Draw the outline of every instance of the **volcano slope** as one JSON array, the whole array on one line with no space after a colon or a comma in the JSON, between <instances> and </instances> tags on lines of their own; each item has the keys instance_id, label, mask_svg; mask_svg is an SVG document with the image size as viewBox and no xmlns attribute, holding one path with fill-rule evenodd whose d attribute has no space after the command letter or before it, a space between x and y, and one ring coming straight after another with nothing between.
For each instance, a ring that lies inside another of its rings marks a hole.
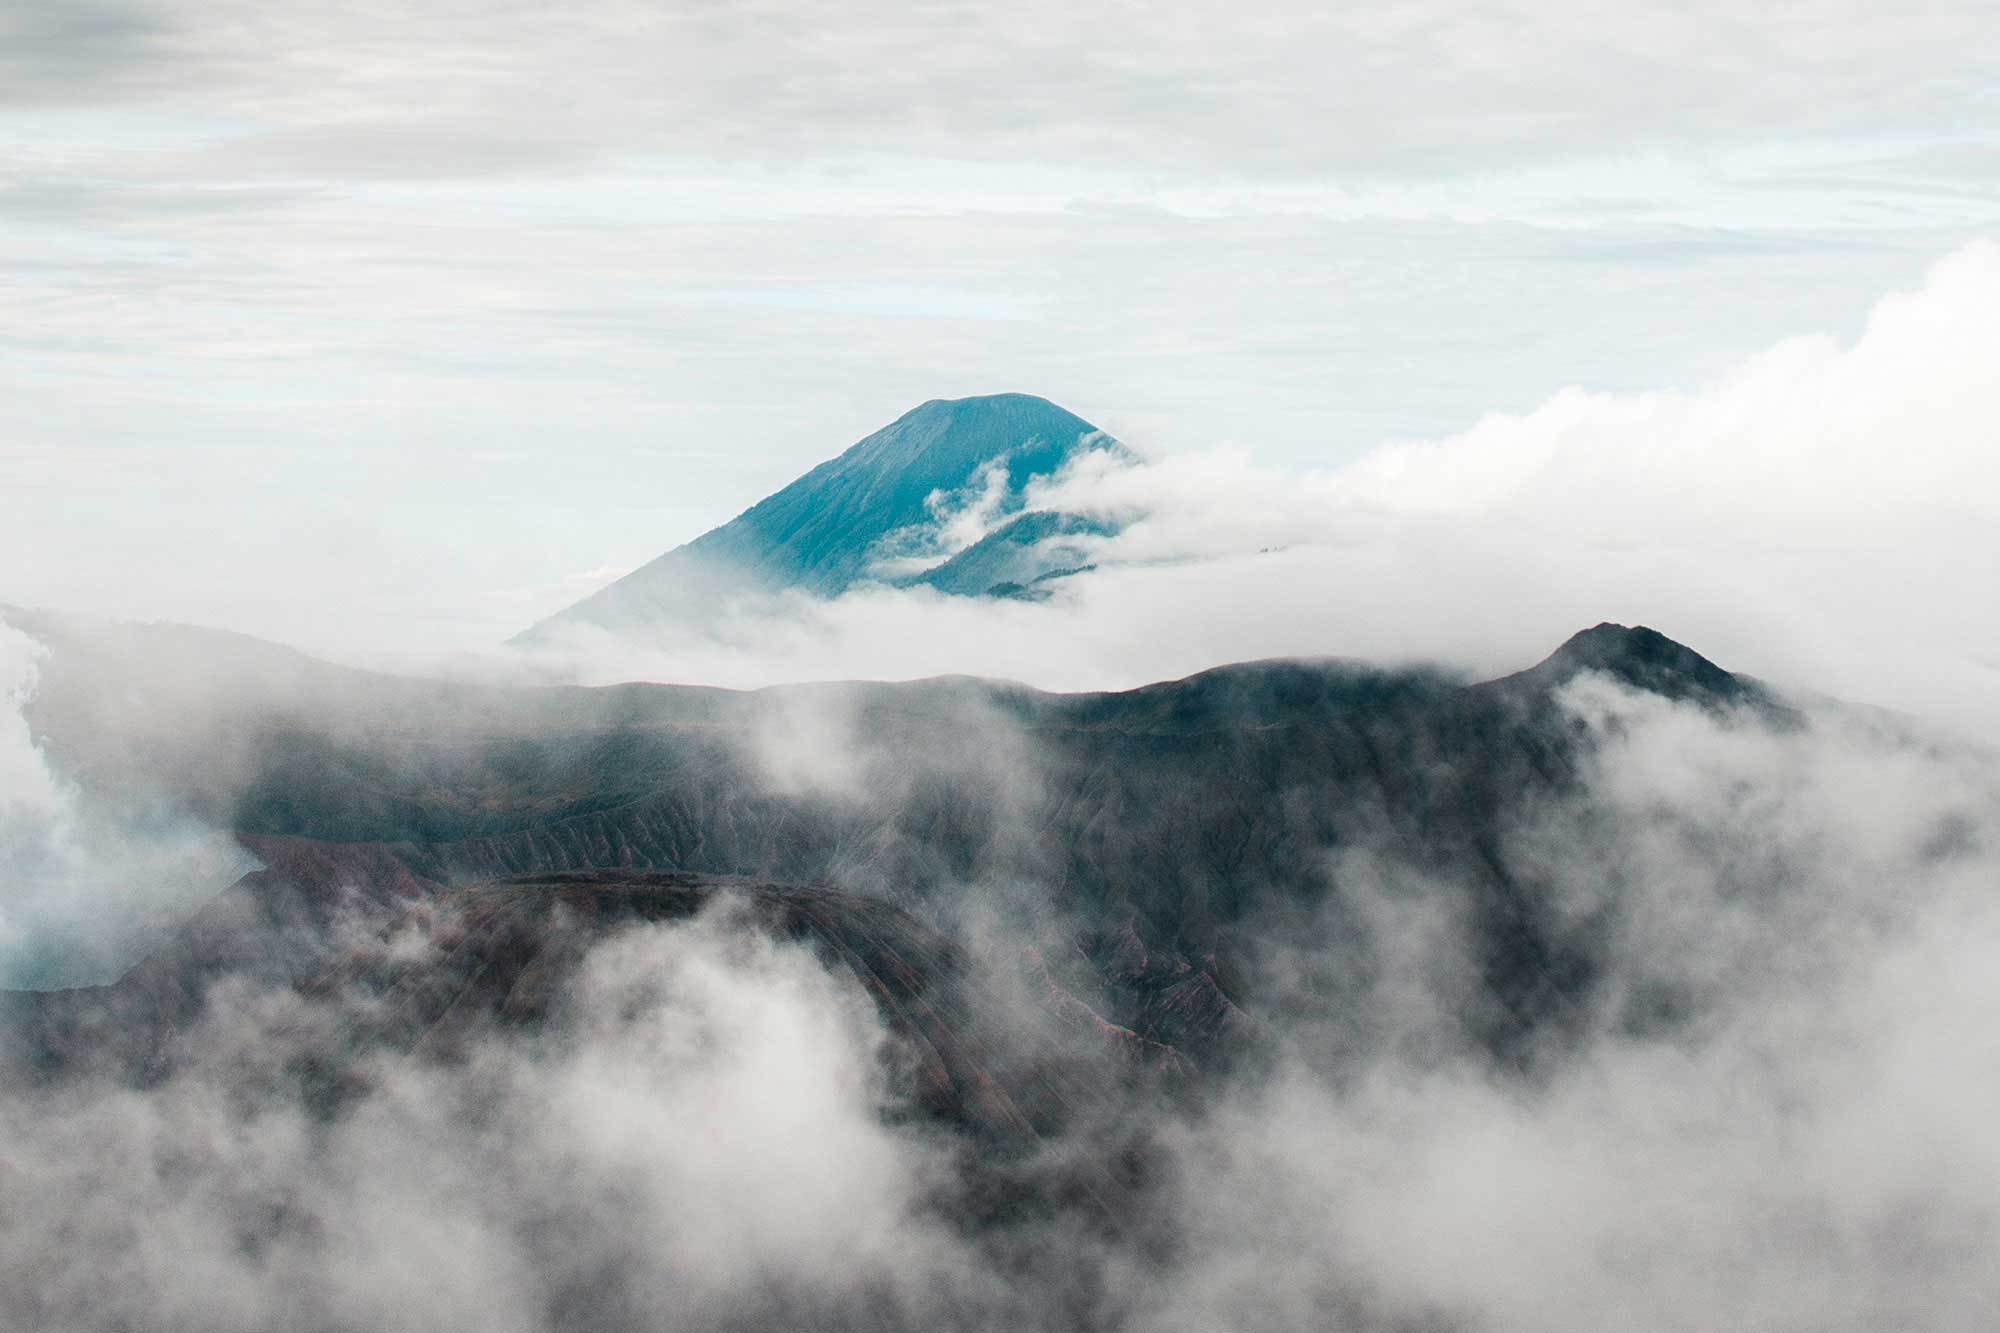
<instances>
[{"instance_id":1,"label":"volcano slope","mask_svg":"<svg viewBox=\"0 0 2000 1333\"><path fill-rule=\"evenodd\" d=\"M1472 685L1430 670L1384 671L1331 660L1249 663L1126 692L1061 696L972 678L733 691L639 684L592 690L462 687L370 676L184 630L83 631L44 619L27 626L50 647L50 671L29 712L50 755L103 788L173 789L192 811L227 825L265 865L211 902L114 984L12 999L14 1044L44 1071L109 1061L138 1077L156 1077L218 977L318 990L366 981L399 1016L369 1038L418 1048L463 1021L540 1022L577 950L625 922L682 918L719 893L746 900L764 930L804 939L857 980L916 1049L925 1106L982 1131L1028 1134L1093 1101L1089 1083L1141 1073L1149 1086L1182 1086L1259 1056L1271 1017L1359 1024L1366 962L1348 945L1368 932L1350 879L1384 860L1451 889L1468 921L1479 996L1461 1015L1465 1039L1513 1069L1556 1049L1595 982L1598 923L1556 910L1543 868L1512 853L1509 832L1538 809L1577 797L1592 738L1563 704L1563 692L1585 673L1678 702L1789 726L1793 715L1766 691L1652 630L1600 625L1519 675ZM342 963L342 941L435 921L460 940L391 978ZM1272 986L1268 945L1304 920L1324 947L1303 982ZM144 703L119 712L110 683L147 662Z\"/></svg>"}]
</instances>

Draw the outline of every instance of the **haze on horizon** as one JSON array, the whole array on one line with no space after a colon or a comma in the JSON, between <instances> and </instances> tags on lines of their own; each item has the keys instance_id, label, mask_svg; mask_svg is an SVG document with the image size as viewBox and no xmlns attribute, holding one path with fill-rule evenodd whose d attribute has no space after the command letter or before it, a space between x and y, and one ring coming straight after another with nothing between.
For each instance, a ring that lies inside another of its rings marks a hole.
<instances>
[{"instance_id":1,"label":"haze on horizon","mask_svg":"<svg viewBox=\"0 0 2000 1333\"><path fill-rule=\"evenodd\" d=\"M1334 471L1389 441L1451 438L1495 412L1531 412L1569 386L1616 395L1709 390L1786 336L1858 337L1871 307L1996 225L2000 196L1990 16L1977 5L1932 4L1891 16L1828 1L1757 15L1710 5L1323 8L1194 6L1172 20L1124 7L726 5L668 9L600 0L547 15L479 1L429 6L15 2L0 7L0 295L10 349L0 372L0 598L88 613L176 619L252 632L346 660L407 662L483 648L738 511L922 400L1007 389L1045 395L1157 458L1189 465L1223 448L1277 479Z\"/></svg>"}]
</instances>

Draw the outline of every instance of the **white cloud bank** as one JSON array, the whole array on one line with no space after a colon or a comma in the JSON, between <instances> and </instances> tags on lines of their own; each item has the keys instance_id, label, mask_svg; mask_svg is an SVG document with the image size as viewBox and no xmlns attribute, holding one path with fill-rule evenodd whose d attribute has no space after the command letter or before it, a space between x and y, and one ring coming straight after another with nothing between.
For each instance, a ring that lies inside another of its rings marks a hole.
<instances>
[{"instance_id":1,"label":"white cloud bank","mask_svg":"<svg viewBox=\"0 0 2000 1333\"><path fill-rule=\"evenodd\" d=\"M201 1026L183 1037L177 1073L148 1091L97 1084L1 1091L0 1313L11 1327L195 1329L471 1329L771 1327L793 1309L922 1327L943 1300L978 1297L961 1284L971 1270L949 1230L923 1223L925 1196L946 1166L945 1147L885 1126L887 1034L852 977L834 978L802 947L770 944L719 910L688 926L631 931L597 948L577 979L569 1019L549 1041L481 1039L458 1064L387 1059L368 1066L368 1091L336 1118L310 1114L296 1096L301 1057L339 1046L347 1009L219 984Z\"/></svg>"},{"instance_id":2,"label":"white cloud bank","mask_svg":"<svg viewBox=\"0 0 2000 1333\"><path fill-rule=\"evenodd\" d=\"M1069 581L1048 604L994 604L872 589L826 603L743 609L706 633L675 627L645 646L580 633L556 658L593 679L640 677L743 685L832 677L902 677L959 672L1006 676L1053 688L1121 687L1246 658L1300 654L1439 659L1490 672L1526 665L1577 629L1606 619L1653 625L1737 670L2000 732L2000 601L1990 595L2000 559L2000 372L2000 247L1983 241L1940 261L1919 290L1884 298L1851 346L1818 336L1784 342L1698 392L1608 396L1567 390L1523 417L1491 417L1453 438L1388 446L1339 471L1303 477L1258 469L1241 453L1218 451L1068 478L1049 489L1048 502L1139 519L1100 550L1101 568Z\"/></svg>"},{"instance_id":3,"label":"white cloud bank","mask_svg":"<svg viewBox=\"0 0 2000 1333\"><path fill-rule=\"evenodd\" d=\"M1780 733L1584 678L1568 705L1606 744L1590 771L1590 799L1517 831L1516 870L1537 866L1573 911L1604 922L1607 973L1584 1036L1533 1079L1499 1078L1443 1041L1396 1041L1449 1021L1468 975L1460 937L1448 929L1390 936L1404 961L1367 1000L1389 1033L1361 1072L1320 1070L1310 1029L1297 1033L1291 1071L1182 1142L1192 1237L1181 1274L1161 1298L1161 1327L1274 1330L1319 1325L1346 1309L1354 1327L1451 1327L1510 1333L1600 1330L1982 1330L2000 1313L2000 1281L1987 1259L2000 1235L2000 1073L1984 1054L2000 995L1991 961L2000 953L2000 769L1992 753L1929 750L1873 720L1822 713L1809 728ZM1449 917L1450 897L1389 867L1379 876L1407 924L1422 904ZM1667 995L1680 1018L1657 1021Z\"/></svg>"},{"instance_id":4,"label":"white cloud bank","mask_svg":"<svg viewBox=\"0 0 2000 1333\"><path fill-rule=\"evenodd\" d=\"M556 1027L473 1042L463 1063L373 1058L352 1101L332 1115L302 1110L294 1080L346 1035L337 1006L220 985L169 1078L146 1090L92 1083L0 1089L0 1314L25 1328L530 1328L1355 1329L1447 1328L1472 1333L1986 1330L2000 1306L2000 1076L1984 1056L2000 996L1991 961L2000 950L2000 769L1991 753L1927 746L1874 716L1824 711L1796 730L1715 714L1583 677L1565 703L1601 743L1578 794L1512 829L1509 862L1577 919L1600 922L1604 973L1581 1024L1527 1076L1497 1068L1461 1027L1478 985L1465 886L1409 872L1389 851L1350 847L1333 880L1370 928L1358 943L1294 921L1285 948L1369 953L1351 1007L1275 1029L1291 1056L1273 1081L1220 1087L1212 1115L1156 1120L1153 1187L1135 1196L1135 1243L1029 1210L984 1233L950 1211L958 1160L947 1142L895 1125L891 1041L852 979L827 973L808 951L746 934L726 913L616 936L591 954Z\"/></svg>"}]
</instances>

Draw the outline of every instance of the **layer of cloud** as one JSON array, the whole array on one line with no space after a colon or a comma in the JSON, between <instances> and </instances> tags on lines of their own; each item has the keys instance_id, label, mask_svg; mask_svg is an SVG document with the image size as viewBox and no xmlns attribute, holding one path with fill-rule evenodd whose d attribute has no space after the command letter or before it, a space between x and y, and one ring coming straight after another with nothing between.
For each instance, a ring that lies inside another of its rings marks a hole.
<instances>
[{"instance_id":1,"label":"layer of cloud","mask_svg":"<svg viewBox=\"0 0 2000 1333\"><path fill-rule=\"evenodd\" d=\"M1603 739L1587 800L1518 829L1513 865L1604 926L1609 962L1588 1035L1537 1080L1508 1080L1436 1041L1410 1041L1462 1004L1467 966L1462 930L1409 928L1420 911L1450 921L1449 890L1388 866L1348 879L1403 905L1385 944L1402 962L1368 998L1385 1033L1361 1064L1328 1074L1315 1028L1298 1030L1290 1070L1181 1142L1189 1172L1190 1261L1161 1305L1163 1327L1297 1328L1345 1311L1362 1328L1400 1320L1479 1329L1980 1329L1992 1319L2000 1294L1985 1258L2000 1226L2000 1079L1970 1052L2000 1003L1989 962L1999 944L2000 771L1991 752L1937 752L1873 720L1824 712L1797 732L1726 720L1585 678L1571 694L1573 712ZM1327 947L1302 934L1299 951Z\"/></svg>"},{"instance_id":2,"label":"layer of cloud","mask_svg":"<svg viewBox=\"0 0 2000 1333\"><path fill-rule=\"evenodd\" d=\"M1295 4L1254 14L1207 2L1163 16L1129 4L863 6L749 2L672 8L603 0L556 14L481 0L429 5L419 13L378 5L294 5L278 11L222 0L180 6L125 0L49 16L39 5L9 6L10 103L32 106L168 101L230 127L195 153L228 170L340 176L464 176L580 163L611 153L774 159L842 152L1221 166L1233 173L1358 168L1402 172L1433 164L1684 141L1719 134L1872 133L1961 123L1995 70L1979 7L1939 2L1890 14L1835 0L1752 14L1716 5L1511 5L1479 10L1422 0L1358 11Z\"/></svg>"},{"instance_id":3,"label":"layer of cloud","mask_svg":"<svg viewBox=\"0 0 2000 1333\"><path fill-rule=\"evenodd\" d=\"M1330 959L1348 972L1333 1008L1286 1002L1260 1013L1285 1054L1275 1074L1216 1085L1206 1110L1153 1113L1137 1235L1092 1230L1061 1208L968 1225L958 1147L897 1123L893 1043L857 988L800 947L772 944L723 911L686 926L638 929L598 946L549 1029L476 1038L456 1061L371 1058L339 1109L306 1111L298 1083L347 1040L365 993L308 1001L221 983L164 1081L143 1090L91 1081L1 1094L0 1309L35 1327L297 1328L812 1327L1387 1329L1983 1329L2000 1297L1987 1262L2000 1219L2000 1080L1973 1054L2000 1001L1988 961L2000 943L2000 768L1992 752L1932 743L1875 714L1819 707L1802 726L1672 704L1586 675L1562 699L1594 744L1578 792L1521 814L1501 849L1511 873L1598 940L1601 970L1582 1019L1522 1067L1497 1065L1465 1029L1480 998L1472 889L1362 842L1333 855L1328 914L1271 918L1252 990L1269 998ZM1018 942L989 920L974 944L1002 966ZM805 737L868 762L866 739L833 730ZM406 961L422 940L386 939Z\"/></svg>"},{"instance_id":4,"label":"layer of cloud","mask_svg":"<svg viewBox=\"0 0 2000 1333\"><path fill-rule=\"evenodd\" d=\"M222 624L350 657L410 655L501 640L589 591L587 569L634 566L725 518L920 400L1020 388L1056 397L1128 439L1172 450L1233 439L1283 466L1341 461L1385 438L1450 432L1486 409L1520 410L1559 384L1678 387L1789 328L1847 328L1867 298L2000 214L1983 94L1993 75L1978 8L1945 3L1876 16L1832 0L1757 16L1643 3L1467 11L1427 0L1361 14L1300 5L1245 16L1208 3L1163 19L1125 5L1027 7L592 3L551 15L489 0L392 7L95 0L0 5L0 201L8 424L0 556L11 601Z\"/></svg>"},{"instance_id":5,"label":"layer of cloud","mask_svg":"<svg viewBox=\"0 0 2000 1333\"><path fill-rule=\"evenodd\" d=\"M1005 1308L1005 1291L966 1285L976 1272L948 1227L925 1221L929 1197L949 1165L949 1146L889 1127L888 1036L852 978L837 981L802 947L772 945L723 910L689 926L632 931L597 948L580 972L564 1022L544 1040L489 1035L453 1064L387 1059L370 1066L360 1100L330 1118L309 1112L299 1096L299 1061L337 1048L351 1015L340 1002L304 1002L220 983L201 1026L181 1038L175 1074L145 1091L94 1083L0 1094L6 1208L0 1214L0 1305L11 1323L44 1328L372 1328L495 1329L767 1326L803 1309L834 1326L919 1326L954 1301Z\"/></svg>"},{"instance_id":6,"label":"layer of cloud","mask_svg":"<svg viewBox=\"0 0 2000 1333\"><path fill-rule=\"evenodd\" d=\"M78 985L113 980L166 928L257 864L227 835L190 820L164 792L157 800L96 800L54 769L22 713L36 686L44 649L36 641L0 620L0 987Z\"/></svg>"},{"instance_id":7,"label":"layer of cloud","mask_svg":"<svg viewBox=\"0 0 2000 1333\"><path fill-rule=\"evenodd\" d=\"M1643 227L1579 238L1502 226L1375 227L1304 219L1191 221L1152 213L815 219L719 224L663 216L671 191L560 191L311 204L303 215L186 219L88 233L11 230L1 298L15 342L5 370L12 427L0 456L0 600L85 613L228 626L345 660L413 659L496 643L592 591L591 569L632 568L733 515L922 400L1022 388L1051 397L1135 446L1173 455L1235 440L1277 475L1337 463L1386 438L1439 437L1493 409L1526 410L1565 382L1634 390L1695 383L1797 329L1848 330L1878 293L1915 280L1945 242L1930 236L1875 237L1866 245L1747 246L1732 236ZM717 302L702 294L718 284L812 300L833 255L845 284L903 281L928 289L1033 299L1032 321L857 314L836 302L796 310Z\"/></svg>"},{"instance_id":8,"label":"layer of cloud","mask_svg":"<svg viewBox=\"0 0 2000 1333\"><path fill-rule=\"evenodd\" d=\"M741 608L709 634L669 633L653 644L580 636L567 649L594 675L749 684L817 678L985 673L1063 689L1131 685L1248 657L1325 655L1441 660L1486 673L1521 668L1579 628L1603 620L1652 624L1728 666L1794 685L2000 731L1994 703L2000 631L1986 588L2000 489L1991 438L2000 395L1986 352L2000 334L2000 249L1983 242L1938 263L1920 290L1884 299L1853 344L1817 337L1783 343L1698 392L1619 395L1564 392L1527 415L1494 417L1446 440L1384 447L1347 468L1307 478L1258 467L1238 451L1174 456L1142 469L1091 469L1048 490L1036 502L1131 521L1122 535L1099 544L1100 569L1068 581L1050 604L997 604L867 589L834 602Z\"/></svg>"}]
</instances>

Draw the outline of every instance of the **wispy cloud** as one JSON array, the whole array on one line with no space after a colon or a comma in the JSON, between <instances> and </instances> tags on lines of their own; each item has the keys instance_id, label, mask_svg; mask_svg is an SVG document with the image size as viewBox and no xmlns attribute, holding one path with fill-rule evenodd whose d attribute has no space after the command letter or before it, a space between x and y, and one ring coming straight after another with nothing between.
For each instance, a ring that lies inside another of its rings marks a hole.
<instances>
[{"instance_id":1,"label":"wispy cloud","mask_svg":"<svg viewBox=\"0 0 2000 1333\"><path fill-rule=\"evenodd\" d=\"M780 159L859 148L932 156L1145 162L1264 173L1334 168L1396 173L1612 145L1667 144L1721 134L1791 135L1954 123L1994 72L1978 10L1942 3L1875 16L1832 2L1751 15L1707 6L1511 6L1476 12L1423 0L1358 13L1299 4L1246 16L1216 3L1179 10L1171 21L1124 7L1036 4L1003 12L956 4L921 6L730 3L672 10L608 0L554 14L468 0L411 11L377 5L296 5L277 11L212 0L196 5L13 6L13 96L91 104L139 87L263 123L238 148L276 147L292 167L355 176L402 173L419 162L439 177L533 164L539 146L574 158L616 151Z\"/></svg>"}]
</instances>

